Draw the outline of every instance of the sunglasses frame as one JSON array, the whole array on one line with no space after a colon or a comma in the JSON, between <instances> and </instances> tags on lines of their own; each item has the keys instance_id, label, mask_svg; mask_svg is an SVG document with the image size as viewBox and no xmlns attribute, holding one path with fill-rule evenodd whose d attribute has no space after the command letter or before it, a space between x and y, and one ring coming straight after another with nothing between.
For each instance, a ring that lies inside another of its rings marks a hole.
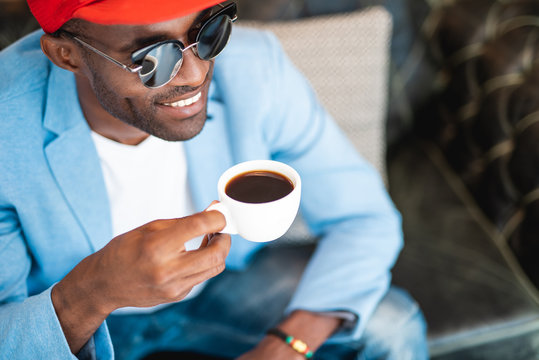
<instances>
[{"instance_id":1,"label":"sunglasses frame","mask_svg":"<svg viewBox=\"0 0 539 360\"><path fill-rule=\"evenodd\" d=\"M237 20L237 5L233 2L227 5L218 4L221 8L216 13L211 15L208 19L197 24L194 29L190 30L189 33L196 33L195 41L186 47L181 41L174 39L162 41L145 47L135 51L131 54L132 64L127 65L117 60L105 53L101 51L84 41L74 34L64 30L62 32L88 49L103 57L116 65L129 72L138 74L144 86L153 89L161 87L167 84L173 79L179 70L183 61L183 55L178 61L171 74L170 79L166 82L157 86L147 86L142 80L140 73L143 67L140 63L149 52L162 45L172 43L178 46L182 53L192 48L197 57L202 60L209 61L216 57L219 53L213 57L208 59L204 59L199 56L198 51L195 51L195 46L198 45L200 35L209 23L221 15L227 15L232 23ZM196 29L196 26L200 26L200 29Z\"/></svg>"}]
</instances>

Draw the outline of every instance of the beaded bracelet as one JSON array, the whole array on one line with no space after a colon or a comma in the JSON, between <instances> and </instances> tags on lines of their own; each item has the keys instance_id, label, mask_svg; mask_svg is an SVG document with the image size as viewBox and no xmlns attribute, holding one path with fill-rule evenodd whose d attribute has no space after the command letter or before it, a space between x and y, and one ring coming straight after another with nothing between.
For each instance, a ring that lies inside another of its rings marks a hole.
<instances>
[{"instance_id":1,"label":"beaded bracelet","mask_svg":"<svg viewBox=\"0 0 539 360\"><path fill-rule=\"evenodd\" d=\"M275 336L281 339L293 349L297 352L305 356L306 359L311 359L313 356L313 352L309 350L309 349L306 343L287 334L277 328L273 328L269 330L268 329L267 334Z\"/></svg>"}]
</instances>

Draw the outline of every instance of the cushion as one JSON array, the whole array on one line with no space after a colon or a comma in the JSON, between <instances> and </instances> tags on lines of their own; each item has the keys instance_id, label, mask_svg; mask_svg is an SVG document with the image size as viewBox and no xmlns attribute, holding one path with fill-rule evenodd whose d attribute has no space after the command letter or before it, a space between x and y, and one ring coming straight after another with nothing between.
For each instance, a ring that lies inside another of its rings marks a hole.
<instances>
[{"instance_id":1,"label":"cushion","mask_svg":"<svg viewBox=\"0 0 539 360\"><path fill-rule=\"evenodd\" d=\"M403 216L403 226L406 244L393 272L394 283L407 289L418 302L427 320L430 354L434 360L486 359L493 360L526 360L539 358L539 298L534 288L513 263L507 262L508 249L498 243L489 223L462 182L451 169L439 147L431 142L414 139L400 147L396 155L389 160L389 186L393 198Z\"/></svg>"},{"instance_id":2,"label":"cushion","mask_svg":"<svg viewBox=\"0 0 539 360\"><path fill-rule=\"evenodd\" d=\"M387 78L389 59L389 49L392 23L390 15L383 7L377 6L354 12L289 21L261 22L242 22L243 25L252 26L272 31L279 39L290 58L309 80L313 86L320 100L346 133L361 154L383 174L385 170L384 154L385 150L384 134L387 94Z\"/></svg>"},{"instance_id":3,"label":"cushion","mask_svg":"<svg viewBox=\"0 0 539 360\"><path fill-rule=\"evenodd\" d=\"M433 130L429 136L434 139L442 149L447 160L463 181L486 216L499 233L498 240L513 250L509 260L514 256L535 285L539 287L539 264L536 260L539 248L539 154L537 145L539 141L539 63L535 60L539 49L538 33L539 7L536 0L512 0L501 3L494 0L482 0L474 2L460 2L444 7L436 25L428 35L429 50L438 65L445 80L441 83L430 110L418 113L421 126Z\"/></svg>"}]
</instances>

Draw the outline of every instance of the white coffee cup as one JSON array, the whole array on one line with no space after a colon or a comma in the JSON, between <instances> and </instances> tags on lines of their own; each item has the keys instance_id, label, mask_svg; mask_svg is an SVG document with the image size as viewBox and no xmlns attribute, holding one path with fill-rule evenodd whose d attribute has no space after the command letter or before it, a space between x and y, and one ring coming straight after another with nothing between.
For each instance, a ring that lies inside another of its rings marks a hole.
<instances>
[{"instance_id":1,"label":"white coffee cup","mask_svg":"<svg viewBox=\"0 0 539 360\"><path fill-rule=\"evenodd\" d=\"M256 242L265 242L274 240L286 233L297 215L301 196L301 180L299 175L292 167L280 162L269 160L254 160L237 164L224 172L218 182L219 203L212 204L207 210L216 210L222 213L226 219L226 227L220 232L231 234L238 234L248 240ZM293 186L293 190L285 196L272 201L260 203L251 203L239 201L232 198L225 191L228 183L237 176L251 171L266 171L279 174L290 180Z\"/></svg>"}]
</instances>

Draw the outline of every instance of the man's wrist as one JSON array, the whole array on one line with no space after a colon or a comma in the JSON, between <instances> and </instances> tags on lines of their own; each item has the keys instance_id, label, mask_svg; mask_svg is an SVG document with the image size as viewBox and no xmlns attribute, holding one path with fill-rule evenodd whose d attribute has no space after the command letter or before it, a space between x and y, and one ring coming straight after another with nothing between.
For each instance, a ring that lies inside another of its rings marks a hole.
<instances>
[{"instance_id":1,"label":"man's wrist","mask_svg":"<svg viewBox=\"0 0 539 360\"><path fill-rule=\"evenodd\" d=\"M95 263L96 254L92 254L84 259L59 282L53 287L51 295L55 309L57 310L67 310L70 312L78 312L79 316L89 315L105 319L115 308L107 302L107 297L100 295L102 286L98 285L99 281L99 277L94 269L98 267Z\"/></svg>"},{"instance_id":2,"label":"man's wrist","mask_svg":"<svg viewBox=\"0 0 539 360\"><path fill-rule=\"evenodd\" d=\"M297 310L292 313L282 322L278 326L279 329L285 333L305 343L309 348L313 352L325 342L331 335L337 331L342 321L342 319L320 313L311 312L302 310Z\"/></svg>"},{"instance_id":3,"label":"man's wrist","mask_svg":"<svg viewBox=\"0 0 539 360\"><path fill-rule=\"evenodd\" d=\"M304 356L293 349L290 346L280 339L272 335L268 335L257 345L260 347L265 347L271 350L272 358L276 359L299 360L305 360Z\"/></svg>"},{"instance_id":4,"label":"man's wrist","mask_svg":"<svg viewBox=\"0 0 539 360\"><path fill-rule=\"evenodd\" d=\"M84 345L106 318L109 313L106 306L98 301L99 297L95 292L94 287L88 283L90 277L78 276L86 271L80 271L79 265L83 268L89 260L87 257L51 289L51 300L57 316L67 341L73 353L77 353Z\"/></svg>"},{"instance_id":5,"label":"man's wrist","mask_svg":"<svg viewBox=\"0 0 539 360\"><path fill-rule=\"evenodd\" d=\"M291 335L284 332L278 328L273 328L268 330L267 334L277 337L289 346L295 351L303 356L307 359L311 359L313 355L313 352L306 343L299 339L298 339Z\"/></svg>"}]
</instances>

